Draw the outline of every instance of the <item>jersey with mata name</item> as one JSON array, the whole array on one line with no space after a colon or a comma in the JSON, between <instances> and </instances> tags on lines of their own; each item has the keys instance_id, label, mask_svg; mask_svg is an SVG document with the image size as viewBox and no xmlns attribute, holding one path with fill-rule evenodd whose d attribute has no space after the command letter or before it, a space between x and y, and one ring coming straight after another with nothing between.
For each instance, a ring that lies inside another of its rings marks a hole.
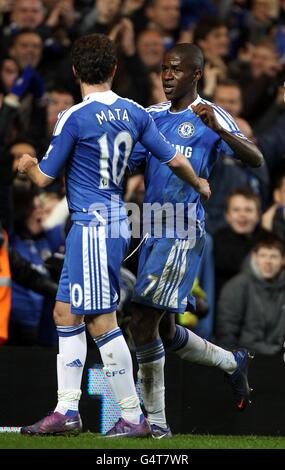
<instances>
[{"instance_id":1,"label":"jersey with mata name","mask_svg":"<svg viewBox=\"0 0 285 470\"><path fill-rule=\"evenodd\" d=\"M64 166L65 168L67 199L72 220L92 220L95 214L104 219L123 220L126 216L122 199L122 182L129 157L135 144L139 141L163 163L170 161L176 155L176 150L168 143L157 129L151 116L143 107L131 100L121 97L110 91L89 93L82 102L61 113L55 127L50 145L39 165L40 171L51 178L55 178L60 175Z\"/></svg>"},{"instance_id":2,"label":"jersey with mata name","mask_svg":"<svg viewBox=\"0 0 285 470\"><path fill-rule=\"evenodd\" d=\"M223 109L208 101L203 99L198 95L195 101L184 110L180 112L170 112L171 102L162 103L149 107L148 111L152 116L158 128L172 145L189 159L197 175L204 178L208 178L217 159L222 152L233 156L233 151L226 142L221 139L219 135L203 123L201 119L192 111L191 106L200 103L208 104L212 106L219 124L231 133L247 140L237 126L231 115ZM199 226L203 227L204 217L204 209L202 205L200 196L192 187L175 175L167 165L159 165L156 160L142 145L137 144L128 163L129 168L132 172L144 162L146 163L145 174L145 183L146 189L144 203L154 204L159 203L163 205L170 202L175 210L176 204L184 203L184 217L186 222L189 216L187 204L196 204L196 219Z\"/></svg>"}]
</instances>

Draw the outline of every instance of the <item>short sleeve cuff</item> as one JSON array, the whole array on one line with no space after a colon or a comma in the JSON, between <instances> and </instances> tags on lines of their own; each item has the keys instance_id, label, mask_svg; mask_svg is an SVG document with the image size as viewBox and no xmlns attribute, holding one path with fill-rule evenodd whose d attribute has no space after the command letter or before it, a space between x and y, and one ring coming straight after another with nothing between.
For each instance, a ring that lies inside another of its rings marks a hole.
<instances>
[{"instance_id":1,"label":"short sleeve cuff","mask_svg":"<svg viewBox=\"0 0 285 470\"><path fill-rule=\"evenodd\" d=\"M53 176L52 176L48 174L41 169L40 164L38 164L38 168L41 173L46 176L52 179L54 179L57 177Z\"/></svg>"}]
</instances>

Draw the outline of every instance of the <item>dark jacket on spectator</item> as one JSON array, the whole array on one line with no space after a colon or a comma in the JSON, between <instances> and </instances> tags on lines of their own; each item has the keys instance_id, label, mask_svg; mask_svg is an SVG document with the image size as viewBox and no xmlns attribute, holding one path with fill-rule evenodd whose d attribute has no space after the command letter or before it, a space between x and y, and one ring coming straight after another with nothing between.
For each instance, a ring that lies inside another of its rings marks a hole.
<instances>
[{"instance_id":1,"label":"dark jacket on spectator","mask_svg":"<svg viewBox=\"0 0 285 470\"><path fill-rule=\"evenodd\" d=\"M218 231L214 235L214 256L215 268L216 290L216 299L218 299L221 290L225 283L240 272L244 260L258 240L263 235L268 232L263 229L258 227L253 234L246 235L236 234L229 226Z\"/></svg>"},{"instance_id":2,"label":"dark jacket on spectator","mask_svg":"<svg viewBox=\"0 0 285 470\"><path fill-rule=\"evenodd\" d=\"M252 261L249 267L242 273L236 276L225 285L222 291L218 305L217 324L216 332L217 342L228 348L245 347L262 354L273 354L281 351L284 342L285 334L285 271L282 271L277 279L270 281L264 280L260 275Z\"/></svg>"},{"instance_id":3,"label":"dark jacket on spectator","mask_svg":"<svg viewBox=\"0 0 285 470\"><path fill-rule=\"evenodd\" d=\"M285 125L285 113L282 113L276 121L272 125L268 130L256 135L257 140L257 144L263 155L267 165L269 171L271 175L277 171L281 164L285 165L285 135L284 131Z\"/></svg>"}]
</instances>

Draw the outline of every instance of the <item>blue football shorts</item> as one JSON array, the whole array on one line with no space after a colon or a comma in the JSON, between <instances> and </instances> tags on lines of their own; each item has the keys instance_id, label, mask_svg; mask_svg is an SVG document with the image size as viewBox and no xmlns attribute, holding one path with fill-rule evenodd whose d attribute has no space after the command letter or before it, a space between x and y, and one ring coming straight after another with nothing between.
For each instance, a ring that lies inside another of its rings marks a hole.
<instances>
[{"instance_id":1,"label":"blue football shorts","mask_svg":"<svg viewBox=\"0 0 285 470\"><path fill-rule=\"evenodd\" d=\"M66 240L66 253L59 284L56 300L71 304L71 312L75 314L82 314L86 315L91 314L110 313L116 310L120 294L119 281L120 269L128 247L129 241L129 233L127 220L118 222L121 231L114 237L107 235L111 226L97 225L95 226L86 222L74 222Z\"/></svg>"},{"instance_id":2,"label":"blue football shorts","mask_svg":"<svg viewBox=\"0 0 285 470\"><path fill-rule=\"evenodd\" d=\"M195 301L191 295L191 292L195 277L197 274L205 243L205 236L203 235L195 240L187 239L159 238L161 239L150 238L145 241L140 250L137 280L135 287L134 301L140 303L173 313L182 313L184 312L188 302L195 307Z\"/></svg>"}]
</instances>

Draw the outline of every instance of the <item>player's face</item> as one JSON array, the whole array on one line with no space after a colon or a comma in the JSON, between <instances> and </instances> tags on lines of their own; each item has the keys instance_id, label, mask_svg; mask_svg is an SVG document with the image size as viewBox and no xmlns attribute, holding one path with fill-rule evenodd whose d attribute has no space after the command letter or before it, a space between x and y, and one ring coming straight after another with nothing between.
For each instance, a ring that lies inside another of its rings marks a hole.
<instances>
[{"instance_id":1,"label":"player's face","mask_svg":"<svg viewBox=\"0 0 285 470\"><path fill-rule=\"evenodd\" d=\"M264 279L272 279L276 277L280 272L284 265L284 261L283 257L281 253L278 249L273 247L272 248L260 247L257 252L253 254L254 261L259 271Z\"/></svg>"},{"instance_id":2,"label":"player's face","mask_svg":"<svg viewBox=\"0 0 285 470\"><path fill-rule=\"evenodd\" d=\"M233 231L239 234L249 234L253 233L259 221L259 212L255 201L251 199L248 199L241 195L235 195L230 199L228 208L226 214L226 219Z\"/></svg>"},{"instance_id":3,"label":"player's face","mask_svg":"<svg viewBox=\"0 0 285 470\"><path fill-rule=\"evenodd\" d=\"M162 82L164 91L166 96L168 100L176 100L182 98L188 94L193 89L194 81L193 68L191 68L186 60L181 57L176 53L170 53L165 54L162 66Z\"/></svg>"}]
</instances>

